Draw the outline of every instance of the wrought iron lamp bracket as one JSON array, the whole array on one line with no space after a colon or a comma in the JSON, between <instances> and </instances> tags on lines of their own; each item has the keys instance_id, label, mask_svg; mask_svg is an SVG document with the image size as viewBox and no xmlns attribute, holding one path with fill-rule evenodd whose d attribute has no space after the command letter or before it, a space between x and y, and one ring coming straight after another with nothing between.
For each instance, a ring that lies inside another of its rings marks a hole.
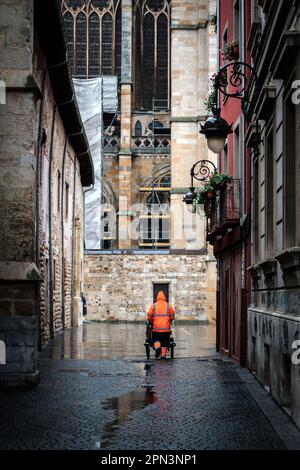
<instances>
[{"instance_id":1,"label":"wrought iron lamp bracket","mask_svg":"<svg viewBox=\"0 0 300 470\"><path fill-rule=\"evenodd\" d=\"M217 171L217 169L214 163L209 160L201 160L197 162L196 162L191 169L190 176L191 174L191 186L193 186L193 182L195 178L198 181L204 182L208 180L211 175Z\"/></svg>"},{"instance_id":2,"label":"wrought iron lamp bracket","mask_svg":"<svg viewBox=\"0 0 300 470\"><path fill-rule=\"evenodd\" d=\"M242 110L247 120L250 118L249 113L247 109L250 103L249 94L249 85L253 79L257 82L257 76L253 67L249 64L239 61L235 61L227 64L221 68L219 70L215 77L215 86L216 90L226 97L230 98L239 99L242 103ZM216 110L218 107L218 93L216 93ZM246 73L250 70L250 76Z\"/></svg>"}]
</instances>

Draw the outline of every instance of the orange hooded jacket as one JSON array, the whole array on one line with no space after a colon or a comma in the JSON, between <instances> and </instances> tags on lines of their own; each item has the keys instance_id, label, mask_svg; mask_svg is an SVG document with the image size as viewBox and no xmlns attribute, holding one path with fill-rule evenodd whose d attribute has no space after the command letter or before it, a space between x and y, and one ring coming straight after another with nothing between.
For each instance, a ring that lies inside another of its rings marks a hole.
<instances>
[{"instance_id":1,"label":"orange hooded jacket","mask_svg":"<svg viewBox=\"0 0 300 470\"><path fill-rule=\"evenodd\" d=\"M157 302L150 307L148 314L148 320L153 323L153 331L156 332L166 333L170 332L170 322L174 319L175 315L175 311L172 305L170 305L166 302L166 298L163 291L159 291L157 297Z\"/></svg>"}]
</instances>

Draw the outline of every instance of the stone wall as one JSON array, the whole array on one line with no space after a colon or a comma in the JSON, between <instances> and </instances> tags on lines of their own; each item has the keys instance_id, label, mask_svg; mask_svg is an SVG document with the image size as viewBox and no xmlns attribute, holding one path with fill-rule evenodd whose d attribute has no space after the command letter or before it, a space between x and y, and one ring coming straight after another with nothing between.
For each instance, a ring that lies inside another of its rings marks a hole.
<instances>
[{"instance_id":1,"label":"stone wall","mask_svg":"<svg viewBox=\"0 0 300 470\"><path fill-rule=\"evenodd\" d=\"M153 299L153 283L169 283L170 300L175 306L178 320L193 320L205 322L214 322L214 310L208 307L210 287L207 274L208 266L212 263L206 255L193 255L185 254L174 254L164 255L147 254L85 255L85 293L88 309L88 319L96 321L110 321L114 320L129 321L143 321Z\"/></svg>"},{"instance_id":2,"label":"stone wall","mask_svg":"<svg viewBox=\"0 0 300 470\"><path fill-rule=\"evenodd\" d=\"M74 151L68 142L64 157L65 137L64 127L58 111L54 116L54 101L50 81L47 74L45 85L45 99L43 121L44 140L41 153L40 198L40 267L43 277L40 288L40 305L41 341L44 345L51 337L50 292L50 262L52 262L53 308L53 334L60 332L63 328L71 326L72 296L72 271L73 249L72 242L74 229L73 224L73 195L75 190L75 204L74 217L82 221L83 217L82 209L83 197L78 160L74 167ZM34 56L34 78L39 87L42 87L42 76L45 65L42 54L37 45ZM49 206L49 178L50 164L52 165L51 172L51 210ZM51 211L51 239L53 260L51 260L50 247L50 227L49 223L50 209ZM82 245L82 234L79 233L81 247ZM52 128L54 124L53 141L52 140ZM76 187L74 189L74 170ZM76 292L77 299L81 293ZM63 290L63 276L64 278L64 293ZM51 144L53 149L51 158ZM77 262L81 261L79 252L79 258Z\"/></svg>"},{"instance_id":3,"label":"stone wall","mask_svg":"<svg viewBox=\"0 0 300 470\"><path fill-rule=\"evenodd\" d=\"M37 353L38 327L36 318L12 317L1 318L0 341L4 341L6 354L6 364L1 364L0 384L8 382L15 385L24 383L35 385L39 380L39 375L36 371L37 365Z\"/></svg>"},{"instance_id":4,"label":"stone wall","mask_svg":"<svg viewBox=\"0 0 300 470\"><path fill-rule=\"evenodd\" d=\"M82 282L77 283L77 291L71 292L72 268L82 264L83 241L81 231L73 233L73 216L80 222L83 218L83 197L79 165L72 147L67 145L65 168L63 173L63 158L66 135L65 129L58 110L55 114L55 103L51 82L47 71L44 90L42 85L44 72L47 68L45 57L39 47L37 35L34 40L34 21L31 0L13 1L0 1L1 10L0 27L0 77L6 84L6 104L0 104L0 316L0 337L7 345L7 366L1 367L0 382L26 381L38 379L36 364L39 332L41 345L65 326L71 326L71 315L72 293L78 305ZM40 116L42 116L42 151L37 156ZM49 293L51 279L53 283L53 319L50 314L51 297ZM62 289L63 258L65 262L65 293ZM73 261L72 254L76 244L80 247ZM65 297L65 321L63 325L62 307ZM50 235L49 217L52 213L52 237ZM78 269L74 275L74 284L78 276L83 276ZM53 260L50 255L50 237L53 248ZM53 276L50 275L50 263L53 263ZM51 142L53 150L52 164L50 158ZM38 181L38 161L40 161L40 177ZM40 113L43 98L44 102L43 113ZM75 207L73 211L73 194L75 194ZM50 164L52 171L51 182L49 176ZM68 200L66 196L66 184L68 184ZM64 250L62 250L62 237L64 237ZM49 200L50 188L52 192L50 205ZM64 205L61 199L64 192ZM39 200L40 211L37 210Z\"/></svg>"},{"instance_id":5,"label":"stone wall","mask_svg":"<svg viewBox=\"0 0 300 470\"><path fill-rule=\"evenodd\" d=\"M141 319L152 299L152 284L154 280L169 279L179 317L186 319L214 320L216 299L216 263L210 252L208 263L205 256L191 256L190 251L206 252L206 242L205 219L197 214L190 214L182 200L190 184L190 169L197 160L206 159L216 161L216 157L209 152L205 138L199 134L199 122L207 120L204 102L209 90L210 77L216 69L216 39L215 26L211 18L216 12L216 0L172 1L170 50L171 48L171 112L155 113L155 117L165 124L167 128L171 125L171 154L153 155L151 148L138 155L131 155L130 139L134 134L134 125L138 118L145 133L146 122L154 119L151 110L131 109L132 95L131 77L134 67L135 58L127 55L135 40L130 28L132 14L131 1L127 0L122 5L123 30L122 41L121 128L121 151L117 157L107 156L104 160L104 178L117 210L118 233L111 247L129 251L133 250L136 254L119 256L100 253L92 257L87 255L85 272L86 278L85 291L88 301L89 318L101 320L112 319L132 320ZM130 238L130 224L135 222L135 211L130 211L130 204L143 203L151 193L141 191L142 182L159 172L159 168L171 175L171 191L170 199L171 225L170 250L179 250L183 255L138 254L138 240Z\"/></svg>"},{"instance_id":6,"label":"stone wall","mask_svg":"<svg viewBox=\"0 0 300 470\"><path fill-rule=\"evenodd\" d=\"M299 402L300 386L300 371L298 362L293 363L292 358L293 354L296 353L296 358L299 362L299 355L298 342L295 346L294 342L299 340L299 322L295 316L291 315L282 315L278 312L270 314L266 309L256 309L250 307L248 310L248 366L262 384L269 389L271 394L279 405L285 408L285 409L300 428L300 406Z\"/></svg>"}]
</instances>

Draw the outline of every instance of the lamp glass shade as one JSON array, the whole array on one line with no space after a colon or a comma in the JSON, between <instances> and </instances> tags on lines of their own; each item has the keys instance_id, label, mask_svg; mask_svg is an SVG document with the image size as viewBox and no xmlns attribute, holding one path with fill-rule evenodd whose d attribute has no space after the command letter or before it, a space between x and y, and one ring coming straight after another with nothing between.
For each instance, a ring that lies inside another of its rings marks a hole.
<instances>
[{"instance_id":1,"label":"lamp glass shade","mask_svg":"<svg viewBox=\"0 0 300 470\"><path fill-rule=\"evenodd\" d=\"M210 136L208 138L207 136L207 141L208 147L212 152L217 154L224 150L226 141L226 137L222 136L213 136L215 137Z\"/></svg>"},{"instance_id":2,"label":"lamp glass shade","mask_svg":"<svg viewBox=\"0 0 300 470\"><path fill-rule=\"evenodd\" d=\"M192 214L196 213L196 207L195 209L194 204L186 204L186 205L188 212L192 213Z\"/></svg>"}]
</instances>

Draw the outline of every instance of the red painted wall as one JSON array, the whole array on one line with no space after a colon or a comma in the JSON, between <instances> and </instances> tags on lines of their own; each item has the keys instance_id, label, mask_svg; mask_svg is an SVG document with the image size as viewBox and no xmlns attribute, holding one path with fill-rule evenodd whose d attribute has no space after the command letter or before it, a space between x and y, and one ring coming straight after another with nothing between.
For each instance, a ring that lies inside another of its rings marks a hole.
<instances>
[{"instance_id":1,"label":"red painted wall","mask_svg":"<svg viewBox=\"0 0 300 470\"><path fill-rule=\"evenodd\" d=\"M220 255L221 264L220 273L220 324L221 342L220 346L222 351L231 355L237 360L241 362L245 360L246 339L242 329L246 322L246 311L243 300L244 292L241 280L242 266L242 243L227 247L224 239L224 249ZM219 5L219 55L220 67L224 66L226 62L222 55L224 31L227 27L227 42L234 41L234 10L235 0L220 0ZM228 123L232 125L232 130L239 120L242 125L242 118L241 101L233 98L226 98L221 93L220 98L221 116L226 119ZM245 199L245 205L244 216L250 211L250 183L251 179L250 150L246 149L245 159L243 163L241 153L239 161L241 179L243 174L242 167L244 163L244 179L242 183L242 189ZM240 39L240 59L250 64L250 56L246 49L251 25L251 0L240 0L240 13L242 1L244 5L244 37L242 42ZM235 176L234 159L234 133L228 137L228 171L231 176ZM247 267L251 265L251 246L249 241L246 246L246 261ZM250 276L246 273L247 302L250 303L250 297L251 281ZM220 158L220 168L224 173L224 151ZM229 348L226 352L226 345L229 339L225 340L227 328L231 329L226 335L230 338ZM245 122L244 135L246 134L247 126ZM226 289L230 289L228 294L226 298ZM242 141L240 148L245 145ZM242 26L240 21L240 32ZM229 91L234 89L229 87ZM228 276L230 281L228 286Z\"/></svg>"}]
</instances>

